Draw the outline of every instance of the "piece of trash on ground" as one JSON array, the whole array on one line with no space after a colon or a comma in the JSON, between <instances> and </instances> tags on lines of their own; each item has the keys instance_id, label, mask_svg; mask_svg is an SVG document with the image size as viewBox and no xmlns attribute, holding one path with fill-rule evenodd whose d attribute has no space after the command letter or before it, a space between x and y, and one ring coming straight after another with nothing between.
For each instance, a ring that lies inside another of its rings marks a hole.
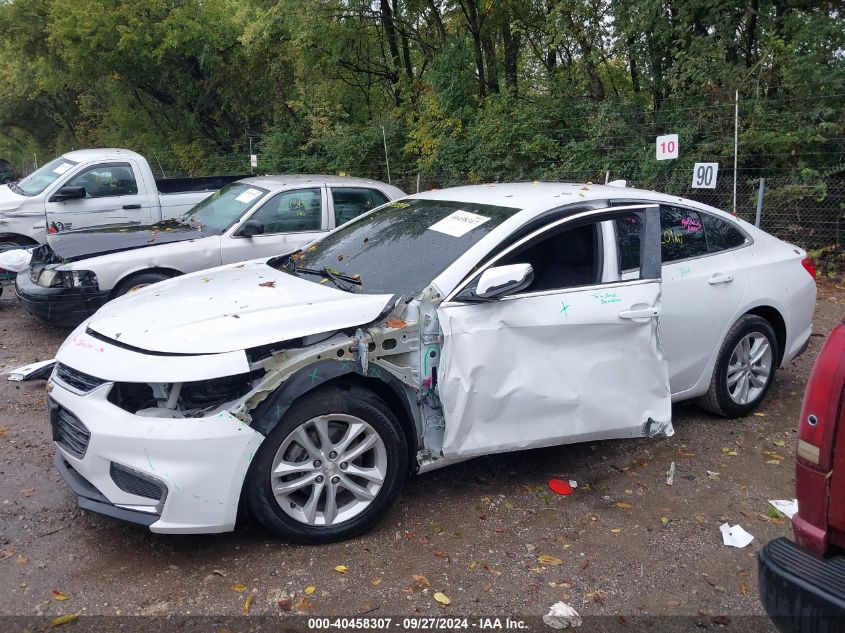
<instances>
[{"instance_id":1,"label":"piece of trash on ground","mask_svg":"<svg viewBox=\"0 0 845 633\"><path fill-rule=\"evenodd\" d=\"M740 548L743 548L750 544L754 537L743 529L740 525L731 526L726 522L719 527L723 537L723 544L729 546Z\"/></svg>"},{"instance_id":2,"label":"piece of trash on ground","mask_svg":"<svg viewBox=\"0 0 845 633\"><path fill-rule=\"evenodd\" d=\"M769 504L788 518L792 519L794 515L798 512L798 503L796 498L792 500L769 500Z\"/></svg>"},{"instance_id":3,"label":"piece of trash on ground","mask_svg":"<svg viewBox=\"0 0 845 633\"><path fill-rule=\"evenodd\" d=\"M556 629L574 628L582 625L582 619L574 608L563 602L558 602L550 607L549 613L543 616L543 622L550 627Z\"/></svg>"},{"instance_id":4,"label":"piece of trash on ground","mask_svg":"<svg viewBox=\"0 0 845 633\"><path fill-rule=\"evenodd\" d=\"M562 480L558 479L552 479L548 481L548 486L551 490L560 495L568 495L572 494L573 490L573 486L567 481Z\"/></svg>"},{"instance_id":5,"label":"piece of trash on ground","mask_svg":"<svg viewBox=\"0 0 845 633\"><path fill-rule=\"evenodd\" d=\"M54 358L49 360L42 361L22 366L8 371L9 376L8 380L13 381L25 381L43 378L47 378L50 374L56 362Z\"/></svg>"},{"instance_id":6,"label":"piece of trash on ground","mask_svg":"<svg viewBox=\"0 0 845 633\"><path fill-rule=\"evenodd\" d=\"M673 461L670 465L668 472L667 470L667 474L666 485L672 486L674 481L675 469L675 462Z\"/></svg>"}]
</instances>

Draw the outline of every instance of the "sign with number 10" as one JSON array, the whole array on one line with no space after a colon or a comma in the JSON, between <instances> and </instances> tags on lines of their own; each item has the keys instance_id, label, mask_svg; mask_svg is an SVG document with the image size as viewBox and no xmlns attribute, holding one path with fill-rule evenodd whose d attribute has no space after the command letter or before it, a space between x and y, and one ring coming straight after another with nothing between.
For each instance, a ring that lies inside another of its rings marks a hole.
<instances>
[{"instance_id":1,"label":"sign with number 10","mask_svg":"<svg viewBox=\"0 0 845 633\"><path fill-rule=\"evenodd\" d=\"M658 136L656 140L656 158L658 161L662 160L677 159L679 150L678 138L678 134L670 134L668 135Z\"/></svg>"}]
</instances>

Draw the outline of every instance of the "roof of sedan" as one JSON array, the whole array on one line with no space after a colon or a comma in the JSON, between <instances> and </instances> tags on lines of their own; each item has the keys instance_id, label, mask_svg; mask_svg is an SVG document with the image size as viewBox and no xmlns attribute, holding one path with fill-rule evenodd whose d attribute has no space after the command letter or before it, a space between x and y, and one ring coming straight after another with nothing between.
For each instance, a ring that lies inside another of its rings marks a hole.
<instances>
[{"instance_id":1,"label":"roof of sedan","mask_svg":"<svg viewBox=\"0 0 845 633\"><path fill-rule=\"evenodd\" d=\"M246 178L238 181L267 189L274 189L287 186L298 186L311 183L317 184L353 186L357 185L376 186L386 186L386 183L370 179L344 176L312 174L281 174L277 175L263 175Z\"/></svg>"},{"instance_id":2,"label":"roof of sedan","mask_svg":"<svg viewBox=\"0 0 845 633\"><path fill-rule=\"evenodd\" d=\"M713 209L713 207L679 197L646 190L633 188L582 183L529 182L530 183L500 183L466 186L423 192L410 196L412 198L432 199L510 207L522 209L535 208L539 212L565 204L593 200L630 199L664 202L682 202L705 208Z\"/></svg>"}]
</instances>

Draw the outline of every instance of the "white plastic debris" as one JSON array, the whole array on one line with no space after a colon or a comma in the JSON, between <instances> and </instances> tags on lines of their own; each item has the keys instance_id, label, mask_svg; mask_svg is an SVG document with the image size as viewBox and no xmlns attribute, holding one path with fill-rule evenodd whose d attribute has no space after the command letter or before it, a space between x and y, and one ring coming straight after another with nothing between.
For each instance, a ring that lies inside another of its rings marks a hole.
<instances>
[{"instance_id":1,"label":"white plastic debris","mask_svg":"<svg viewBox=\"0 0 845 633\"><path fill-rule=\"evenodd\" d=\"M16 248L0 252L0 269L4 269L8 271L17 273L27 269L29 266L32 254L32 249L20 248Z\"/></svg>"},{"instance_id":2,"label":"white plastic debris","mask_svg":"<svg viewBox=\"0 0 845 633\"><path fill-rule=\"evenodd\" d=\"M578 484L576 480L569 480L568 482L570 486L574 489L578 488Z\"/></svg>"},{"instance_id":3,"label":"white plastic debris","mask_svg":"<svg viewBox=\"0 0 845 633\"><path fill-rule=\"evenodd\" d=\"M723 544L729 546L740 548L743 548L750 544L754 537L743 529L740 525L731 526L726 522L719 527L723 537Z\"/></svg>"},{"instance_id":4,"label":"white plastic debris","mask_svg":"<svg viewBox=\"0 0 845 633\"><path fill-rule=\"evenodd\" d=\"M10 370L8 380L13 381L22 381L31 380L39 378L46 378L50 373L55 363L55 359L51 359L45 361L37 362Z\"/></svg>"},{"instance_id":5,"label":"white plastic debris","mask_svg":"<svg viewBox=\"0 0 845 633\"><path fill-rule=\"evenodd\" d=\"M560 629L580 627L582 623L582 619L574 608L563 602L558 602L550 607L549 613L543 616L543 622L551 628Z\"/></svg>"},{"instance_id":6,"label":"white plastic debris","mask_svg":"<svg viewBox=\"0 0 845 633\"><path fill-rule=\"evenodd\" d=\"M798 503L796 498L792 500L769 500L770 505L790 519L798 512Z\"/></svg>"},{"instance_id":7,"label":"white plastic debris","mask_svg":"<svg viewBox=\"0 0 845 633\"><path fill-rule=\"evenodd\" d=\"M668 472L667 470L667 475L666 484L672 487L675 473L675 462L673 461L670 465Z\"/></svg>"}]
</instances>

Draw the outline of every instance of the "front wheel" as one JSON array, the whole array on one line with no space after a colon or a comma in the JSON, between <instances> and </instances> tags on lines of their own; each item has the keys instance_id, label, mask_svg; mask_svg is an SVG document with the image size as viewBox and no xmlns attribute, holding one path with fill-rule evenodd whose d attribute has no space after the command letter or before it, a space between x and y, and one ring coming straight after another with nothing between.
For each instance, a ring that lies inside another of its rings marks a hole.
<instances>
[{"instance_id":1,"label":"front wheel","mask_svg":"<svg viewBox=\"0 0 845 633\"><path fill-rule=\"evenodd\" d=\"M769 322L758 316L746 314L733 325L726 336L718 356L708 393L698 400L701 407L718 415L732 418L741 417L752 412L763 399L773 383L779 356L776 336Z\"/></svg>"},{"instance_id":2,"label":"front wheel","mask_svg":"<svg viewBox=\"0 0 845 633\"><path fill-rule=\"evenodd\" d=\"M246 480L246 499L252 513L264 527L280 538L299 543L320 543L344 540L368 530L384 515L398 495L408 471L408 445L395 416L383 401L370 391L357 386L331 386L311 392L295 403L261 445Z\"/></svg>"},{"instance_id":3,"label":"front wheel","mask_svg":"<svg viewBox=\"0 0 845 633\"><path fill-rule=\"evenodd\" d=\"M122 281L116 288L113 294L113 299L128 293L137 291L146 286L166 280L171 278L171 276L162 272L150 271L135 274Z\"/></svg>"}]
</instances>

